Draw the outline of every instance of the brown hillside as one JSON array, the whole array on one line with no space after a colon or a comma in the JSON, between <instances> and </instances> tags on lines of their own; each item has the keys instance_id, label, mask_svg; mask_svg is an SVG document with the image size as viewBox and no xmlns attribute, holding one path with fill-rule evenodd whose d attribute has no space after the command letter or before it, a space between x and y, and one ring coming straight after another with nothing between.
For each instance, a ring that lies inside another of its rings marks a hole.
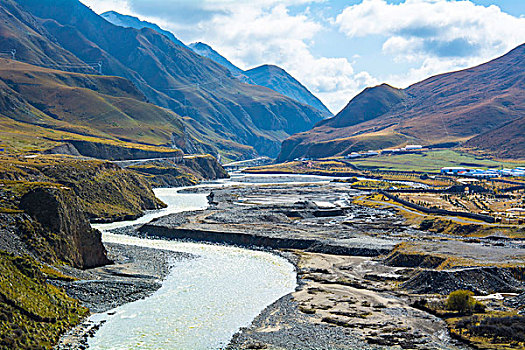
<instances>
[{"instance_id":1,"label":"brown hillside","mask_svg":"<svg viewBox=\"0 0 525 350\"><path fill-rule=\"evenodd\" d=\"M124 78L82 74L53 70L5 59L0 59L0 133L3 144L11 149L22 149L33 142L39 148L53 145L39 142L38 137L53 139L74 139L109 142L130 141L144 145L163 146L171 146L172 137L177 140L185 140L192 145L195 151L205 151L209 148L198 141L199 133L191 134L191 128L186 128L181 118L171 111L146 102L144 95L129 81Z\"/></svg>"},{"instance_id":2,"label":"brown hillside","mask_svg":"<svg viewBox=\"0 0 525 350\"><path fill-rule=\"evenodd\" d=\"M506 124L505 125L477 136L467 141L465 145L468 147L472 147L493 154L497 154L503 158L521 159L525 159L525 145L524 141L525 129L525 116Z\"/></svg>"},{"instance_id":3,"label":"brown hillside","mask_svg":"<svg viewBox=\"0 0 525 350\"><path fill-rule=\"evenodd\" d=\"M327 119L320 122L315 126L323 126L335 128L345 127L355 125L375 118L389 111L394 106L402 101L406 97L403 90L392 87L387 84L382 84L378 86L367 88L350 101L344 109L333 118Z\"/></svg>"},{"instance_id":4,"label":"brown hillside","mask_svg":"<svg viewBox=\"0 0 525 350\"><path fill-rule=\"evenodd\" d=\"M525 45L521 45L507 54L482 65L465 70L438 75L413 85L402 91L405 97L397 103L376 98L374 89L369 89L357 96L335 117L307 132L295 135L284 141L279 160L286 160L301 156L328 156L366 149L396 146L414 142L429 145L444 142L463 142L471 138L498 128L520 117L525 115ZM353 125L347 122L358 120L364 111L387 111L378 115L371 113L372 119ZM493 155L502 156L505 152L505 142L492 145ZM518 144L525 144L522 133L517 140ZM364 99L367 103L356 103Z\"/></svg>"},{"instance_id":5,"label":"brown hillside","mask_svg":"<svg viewBox=\"0 0 525 350\"><path fill-rule=\"evenodd\" d=\"M118 27L110 23L76 0L20 0L19 2L27 11L40 18L43 26L56 38L60 45L84 61L102 61L104 74L117 75L130 79L147 97L149 101L170 109L182 116L193 118L191 125L205 135L207 144L215 144L224 152L231 152L225 147L233 142L253 147L242 156L253 155L253 149L262 154L277 155L283 139L294 133L307 130L323 118L319 111L266 88L245 84L234 78L227 69L171 41L165 36L147 28L139 29Z\"/></svg>"}]
</instances>

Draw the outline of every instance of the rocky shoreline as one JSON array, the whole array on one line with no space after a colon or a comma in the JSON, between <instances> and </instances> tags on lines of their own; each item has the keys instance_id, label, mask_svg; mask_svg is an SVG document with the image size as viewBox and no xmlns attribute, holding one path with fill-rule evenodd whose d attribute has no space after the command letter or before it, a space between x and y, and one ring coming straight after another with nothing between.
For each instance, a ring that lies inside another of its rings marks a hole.
<instances>
[{"instance_id":1,"label":"rocky shoreline","mask_svg":"<svg viewBox=\"0 0 525 350\"><path fill-rule=\"evenodd\" d=\"M496 286L491 280L513 274L504 265L519 259L520 242L512 239L495 242L483 239L474 240L458 236L449 236L420 230L405 223L403 219L384 208L369 208L354 204L353 199L362 193L350 189L340 182L331 184L242 186L212 191L209 197L210 207L204 210L171 214L142 225L117 229L118 233L149 238L174 239L235 245L251 249L263 249L287 258L296 267L298 284L296 291L281 298L265 309L251 324L234 335L226 349L462 349L469 348L451 337L443 320L414 306L419 300L461 288L477 286L490 290ZM188 256L172 256L173 252L108 245L109 256L119 262L115 267L99 268L99 272L113 279L125 278L118 288L123 294L118 300L125 302L144 297L160 286L160 281L170 271L167 261ZM471 266L437 269L437 265L466 256L467 251ZM514 273L512 284L515 291L524 290L523 280ZM83 339L94 333L99 325L87 323L84 327ZM73 283L68 292L82 300L84 291ZM111 290L112 281L100 284L92 283L88 288ZM130 271L127 264L145 262L141 269ZM492 263L493 267L475 266L479 262ZM97 303L96 295L93 301L86 297L85 304ZM142 294L129 287L130 283L142 290ZM437 275L440 283L431 283ZM204 187L194 191L210 191Z\"/></svg>"},{"instance_id":2,"label":"rocky shoreline","mask_svg":"<svg viewBox=\"0 0 525 350\"><path fill-rule=\"evenodd\" d=\"M293 256L291 260L297 268L299 286L295 292L271 304L249 327L243 329L233 337L228 349L325 349L462 349L467 347L451 337L444 320L413 306L419 300L438 295L445 295L457 289L470 289L477 285L482 293L498 288L497 279L506 278L516 291L524 289L523 279L508 266L519 263L521 243L511 239L497 242L482 239L474 240L467 237L446 235L420 230L405 223L403 218L384 208L370 208L354 204L352 200L363 193L348 188L344 183L289 185L274 184L255 187L243 186L213 191L209 198L211 206L207 210L172 214L155 220L139 228L135 234L142 236L228 244L255 249L270 249ZM441 263L453 264L459 261L466 265L452 266L447 269L437 269ZM439 276L439 283L432 283L434 276ZM486 264L494 265L487 269Z\"/></svg>"},{"instance_id":3,"label":"rocky shoreline","mask_svg":"<svg viewBox=\"0 0 525 350\"><path fill-rule=\"evenodd\" d=\"M104 243L108 252L108 256L114 263L106 266L88 270L81 270L63 267L63 272L78 279L74 281L65 281L55 280L51 282L64 289L69 296L80 301L82 305L90 309L92 314L103 313L124 304L148 297L162 286L162 281L169 273L172 264L183 259L192 259L192 254L135 246L110 243ZM94 336L99 327L106 321L95 322L88 319L62 337L57 350L87 349L88 338ZM126 228L127 232L134 229Z\"/></svg>"}]
</instances>

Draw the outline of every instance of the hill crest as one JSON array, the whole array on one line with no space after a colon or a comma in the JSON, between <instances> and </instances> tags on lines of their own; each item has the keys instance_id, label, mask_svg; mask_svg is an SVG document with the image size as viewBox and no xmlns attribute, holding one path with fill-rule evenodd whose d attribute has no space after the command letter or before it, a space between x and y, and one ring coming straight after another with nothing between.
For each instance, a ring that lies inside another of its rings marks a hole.
<instances>
[{"instance_id":1,"label":"hill crest","mask_svg":"<svg viewBox=\"0 0 525 350\"><path fill-rule=\"evenodd\" d=\"M298 157L322 157L346 154L355 151L401 146L411 143L429 145L447 142L462 143L481 134L490 135L492 131L511 123L525 114L525 43L504 55L488 62L468 69L436 75L414 84L394 94L388 99L376 106L377 114L372 113L373 118L354 123L347 121L358 120L360 100L373 100L378 98L373 93L378 88L366 89L357 96L334 118L321 122L310 131L294 135L283 142L279 161L289 160ZM502 156L509 153L505 151L506 143L501 132L499 138L501 142L487 147L494 156ZM525 158L525 150L522 146L520 152L514 152L512 157ZM517 143L525 144L525 140L522 134ZM489 138L485 137L483 142L488 142Z\"/></svg>"}]
</instances>

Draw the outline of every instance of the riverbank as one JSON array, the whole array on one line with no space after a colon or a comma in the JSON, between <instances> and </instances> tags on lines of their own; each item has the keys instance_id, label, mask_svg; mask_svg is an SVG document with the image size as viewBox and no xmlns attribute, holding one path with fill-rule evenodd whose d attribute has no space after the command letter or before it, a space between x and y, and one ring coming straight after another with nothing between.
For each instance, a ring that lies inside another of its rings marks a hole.
<instances>
[{"instance_id":1,"label":"riverbank","mask_svg":"<svg viewBox=\"0 0 525 350\"><path fill-rule=\"evenodd\" d=\"M62 281L58 280L52 281L53 284L64 289L69 296L77 300L93 314L106 312L124 304L148 297L162 286L162 280L168 276L171 266L178 261L194 258L191 254L122 244L104 243L108 252L108 256L114 263L106 266L87 270L80 270L66 267L62 267L62 272L77 279L73 281ZM95 322L87 319L62 337L57 349L61 350L86 349L88 338L93 336L104 322Z\"/></svg>"},{"instance_id":2,"label":"riverbank","mask_svg":"<svg viewBox=\"0 0 525 350\"><path fill-rule=\"evenodd\" d=\"M273 252L293 263L296 269L298 286L294 292L280 298L262 311L249 326L242 328L230 341L227 349L397 349L401 348L422 349L462 349L462 345L450 338L447 323L418 306L422 300L431 300L432 305L441 304L448 293L458 289L468 289L484 296L498 289L518 293L525 289L520 272L516 269L523 261L522 240L503 237L479 237L475 239L455 233L428 231L398 215L395 211L382 206L368 207L356 203L356 199L366 192L354 189L344 182L290 183L272 183L263 175L258 184L234 182L234 186L223 188L203 185L185 190L176 196L191 196L203 209L207 206L200 202L211 191L207 199L210 205L207 209L192 210L166 215L140 225L118 229L117 233L145 238L164 238L156 246L161 247L165 244L186 244L179 241L218 243ZM502 309L511 314L523 306L522 301L511 307L491 300L486 315L491 315L494 309ZM121 275L152 275L152 271L139 273L128 267L109 271L112 280ZM160 263L153 262L146 252L137 253L161 270L155 277L163 278L162 250L154 250L160 253ZM133 254L108 244L109 252L117 256ZM202 287L215 289L217 281L206 280ZM86 327L88 335L94 333L98 326L91 323ZM171 277L176 278L187 271L179 270ZM209 271L209 266L223 266L216 263L207 263L205 270ZM228 272L225 281L236 275ZM109 329L102 341L108 341ZM196 209L187 203L184 208ZM135 282L144 283L143 276ZM130 258L120 258L124 264ZM181 315L177 309L171 313ZM228 293L235 295L237 290Z\"/></svg>"},{"instance_id":3,"label":"riverbank","mask_svg":"<svg viewBox=\"0 0 525 350\"><path fill-rule=\"evenodd\" d=\"M241 330L233 337L228 349L383 349L401 348L414 349L461 349L461 347L448 336L445 323L436 317L411 307L409 297L403 293L394 292L385 287L384 281L369 281L369 276L396 276L392 268L388 271L377 264L370 258L360 257L344 257L327 254L296 252L299 259L297 266L298 270L299 287L296 292L280 299L269 307L255 319L251 326Z\"/></svg>"},{"instance_id":4,"label":"riverbank","mask_svg":"<svg viewBox=\"0 0 525 350\"><path fill-rule=\"evenodd\" d=\"M419 300L430 300L437 305L452 291L466 288L484 296L498 290L518 292L525 290L522 275L516 270L523 262L523 240L501 237L471 237L425 230L418 225L413 226L393 210L381 207L365 207L353 202L362 192L340 182L324 183L313 184L268 184L214 190L208 198L211 205L208 209L185 213L177 213L157 219L140 227L136 233L144 237L159 237L232 244L250 248L272 248L295 256L299 285L295 292L269 306L250 326L241 330L232 340L229 349L299 349L306 348L333 349L363 348L386 349L395 348L432 349L462 349L462 345L450 338L446 322L416 307ZM501 303L490 301L486 316L503 309L510 314L518 312L516 308L507 308ZM210 191L205 187L194 191ZM507 281L504 285L497 280Z\"/></svg>"}]
</instances>

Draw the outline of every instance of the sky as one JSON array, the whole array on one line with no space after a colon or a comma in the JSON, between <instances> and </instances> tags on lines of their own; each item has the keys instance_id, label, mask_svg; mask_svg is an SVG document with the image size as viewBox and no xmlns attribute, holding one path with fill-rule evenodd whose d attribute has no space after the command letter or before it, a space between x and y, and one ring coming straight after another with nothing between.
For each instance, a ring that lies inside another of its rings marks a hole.
<instances>
[{"instance_id":1,"label":"sky","mask_svg":"<svg viewBox=\"0 0 525 350\"><path fill-rule=\"evenodd\" d=\"M502 55L525 42L525 0L248 0L80 0L99 14L111 10L152 22L171 32L186 44L199 41L206 43L243 70L266 64L274 64L283 68L307 87L334 113L340 111L350 99L367 87L384 83L403 88L433 75L477 65Z\"/></svg>"}]
</instances>

